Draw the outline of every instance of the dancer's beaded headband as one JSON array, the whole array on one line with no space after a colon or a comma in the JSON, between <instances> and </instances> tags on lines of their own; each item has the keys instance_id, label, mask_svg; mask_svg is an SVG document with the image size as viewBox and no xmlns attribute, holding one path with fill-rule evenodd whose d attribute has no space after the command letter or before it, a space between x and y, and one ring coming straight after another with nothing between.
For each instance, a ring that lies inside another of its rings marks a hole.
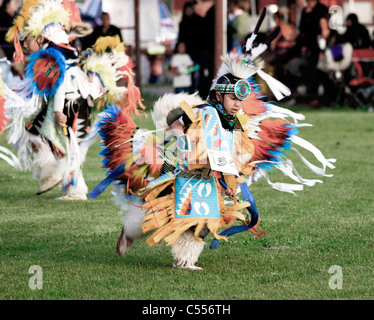
<instances>
[{"instance_id":1,"label":"dancer's beaded headband","mask_svg":"<svg viewBox=\"0 0 374 320\"><path fill-rule=\"evenodd\" d=\"M215 88L214 89L218 92L226 94L227 93L234 93L237 98L241 100L244 100L249 97L251 91L251 87L248 81L243 79L238 81L234 84L216 84Z\"/></svg>"}]
</instances>

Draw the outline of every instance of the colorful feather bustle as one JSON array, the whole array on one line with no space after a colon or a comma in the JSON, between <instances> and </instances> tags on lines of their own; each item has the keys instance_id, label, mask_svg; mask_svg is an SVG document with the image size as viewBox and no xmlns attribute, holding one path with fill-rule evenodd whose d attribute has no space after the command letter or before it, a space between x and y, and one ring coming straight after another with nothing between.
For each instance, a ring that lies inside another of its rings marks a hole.
<instances>
[{"instance_id":1,"label":"colorful feather bustle","mask_svg":"<svg viewBox=\"0 0 374 320\"><path fill-rule=\"evenodd\" d=\"M32 16L32 12L31 8L39 4L40 0L24 0L22 4L22 6L17 16L13 21L13 24L11 28L7 31L6 36L6 41L10 43L14 41L15 33L16 29L20 34L25 26L25 25L28 20Z\"/></svg>"},{"instance_id":2,"label":"colorful feather bustle","mask_svg":"<svg viewBox=\"0 0 374 320\"><path fill-rule=\"evenodd\" d=\"M143 109L144 111L145 107L142 102L141 94L139 88L135 85L134 80L135 75L132 70L135 66L131 58L125 54L125 46L123 42L121 42L119 36L115 36L113 37L105 37L99 38L95 44L94 50L98 52L103 53L107 51L113 52L113 55L117 57L116 67L118 67L123 79L127 81L126 89L124 97L122 101L120 100L119 102L124 109L127 114L131 116L134 114L141 115L139 108Z\"/></svg>"},{"instance_id":3,"label":"colorful feather bustle","mask_svg":"<svg viewBox=\"0 0 374 320\"><path fill-rule=\"evenodd\" d=\"M298 137L299 128L311 125L297 122L305 119L304 115L296 113L268 102L263 101L263 96L259 92L257 86L251 83L252 90L250 96L247 101L243 101L243 114L239 114L238 118L246 134L251 140L255 152L247 162L249 152L246 154L242 152L241 156L246 163L241 162L242 166L241 172L248 177L251 176L248 180L249 184L261 178L265 178L271 187L277 190L294 194L294 191L299 191L303 189L303 185L312 186L316 183L321 183L321 180L313 180L302 178L291 161L287 157L286 152L292 150L296 152L301 160L310 170L319 175L326 176L333 176L326 174L326 168L335 168L332 163L336 161L335 159L326 159L318 149L310 143ZM278 169L286 176L297 182L297 184L293 184L278 182L274 183L269 180L268 172L275 168ZM312 153L323 166L321 169L317 167L304 158L296 148L297 145ZM293 122L288 121L293 118ZM246 140L242 140L242 145ZM243 152L247 148L242 148Z\"/></svg>"},{"instance_id":4,"label":"colorful feather bustle","mask_svg":"<svg viewBox=\"0 0 374 320\"><path fill-rule=\"evenodd\" d=\"M108 107L103 113L103 117L99 125L99 133L102 139L103 149L100 154L103 158L102 163L106 169L113 170L124 164L124 173L117 179L128 182L130 192L135 192L141 188L146 186L148 176L157 176L163 162L156 147L156 142L153 136L148 134L141 143L137 143L136 133L137 126L132 119L126 114L122 108L113 105Z\"/></svg>"},{"instance_id":5,"label":"colorful feather bustle","mask_svg":"<svg viewBox=\"0 0 374 320\"><path fill-rule=\"evenodd\" d=\"M281 119L265 119L260 126L261 131L258 134L260 138L266 141L272 145L281 146L285 144L292 134L296 133L292 128L292 124L285 121Z\"/></svg>"},{"instance_id":6,"label":"colorful feather bustle","mask_svg":"<svg viewBox=\"0 0 374 320\"><path fill-rule=\"evenodd\" d=\"M64 80L66 69L66 62L65 58L62 53L55 49L51 48L42 49L32 54L29 58L30 62L26 68L26 77L31 80L32 86L35 90L37 94L43 95L44 93L48 98L54 95L63 82Z\"/></svg>"},{"instance_id":7,"label":"colorful feather bustle","mask_svg":"<svg viewBox=\"0 0 374 320\"><path fill-rule=\"evenodd\" d=\"M292 137L298 133L297 129L292 124L280 119L265 119L260 125L258 135L260 139L253 138L252 141L255 147L255 153L250 162L259 161L263 161L262 163L258 163L257 166L266 170L270 170L274 165L276 163L282 160L284 153L290 149Z\"/></svg>"},{"instance_id":8,"label":"colorful feather bustle","mask_svg":"<svg viewBox=\"0 0 374 320\"><path fill-rule=\"evenodd\" d=\"M123 163L124 163L131 157L132 149L131 141L125 142L132 138L136 125L131 118L125 115L118 106L111 105L106 108L103 113L103 117L99 124L99 133L102 139L103 149L100 153L103 157L102 163L105 168L112 170L116 168Z\"/></svg>"},{"instance_id":9,"label":"colorful feather bustle","mask_svg":"<svg viewBox=\"0 0 374 320\"><path fill-rule=\"evenodd\" d=\"M253 78L248 79L251 85L251 92L248 98L243 101L243 108L244 114L249 118L245 118L244 115L239 115L239 119L244 119L240 124L246 129L254 147L254 153L249 163L256 162L257 167L268 171L272 169L276 163L281 162L285 152L289 150L291 146L291 141L294 136L298 134L298 129L293 123L285 121L284 118L287 118L288 114L283 115L279 112L272 110L273 105L263 100L264 96L259 90L258 85L256 85ZM282 108L277 108L281 110L287 111ZM243 143L246 140L242 139Z\"/></svg>"},{"instance_id":10,"label":"colorful feather bustle","mask_svg":"<svg viewBox=\"0 0 374 320\"><path fill-rule=\"evenodd\" d=\"M121 79L122 75L120 71L116 67L115 62L113 56L107 54L103 55L92 54L86 58L83 65L83 69L87 74L90 72L98 75L104 87L107 92L104 96L101 96L94 101L98 109L103 109L107 103L109 105L114 104L118 104L126 92L126 88L121 86L117 86L117 81Z\"/></svg>"}]
</instances>

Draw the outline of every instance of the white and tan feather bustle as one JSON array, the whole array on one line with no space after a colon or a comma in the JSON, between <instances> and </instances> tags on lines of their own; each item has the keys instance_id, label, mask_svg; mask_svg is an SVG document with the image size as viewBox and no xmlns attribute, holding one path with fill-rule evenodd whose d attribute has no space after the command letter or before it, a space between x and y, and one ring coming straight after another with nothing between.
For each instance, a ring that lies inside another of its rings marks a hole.
<instances>
[{"instance_id":1,"label":"white and tan feather bustle","mask_svg":"<svg viewBox=\"0 0 374 320\"><path fill-rule=\"evenodd\" d=\"M178 108L182 102L185 102L192 106L200 105L206 102L196 94L192 94L182 93L177 94L167 93L158 99L154 104L154 108L152 114L152 118L157 130L158 129L162 129L168 127L166 120L169 113L174 110Z\"/></svg>"},{"instance_id":2,"label":"white and tan feather bustle","mask_svg":"<svg viewBox=\"0 0 374 320\"><path fill-rule=\"evenodd\" d=\"M121 100L124 96L126 92L126 87L118 86L116 82L123 77L124 72L120 71L119 64L120 62L116 59L114 55L106 53L102 55L93 53L85 60L83 65L83 69L86 73L91 72L99 76L105 88L108 92L106 96L106 100L108 104Z\"/></svg>"}]
</instances>

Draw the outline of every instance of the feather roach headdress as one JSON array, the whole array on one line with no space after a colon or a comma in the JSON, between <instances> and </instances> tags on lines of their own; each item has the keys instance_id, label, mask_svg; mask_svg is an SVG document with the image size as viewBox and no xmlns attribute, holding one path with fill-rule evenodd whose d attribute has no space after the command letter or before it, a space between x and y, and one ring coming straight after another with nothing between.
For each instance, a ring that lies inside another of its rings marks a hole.
<instances>
[{"instance_id":1,"label":"feather roach headdress","mask_svg":"<svg viewBox=\"0 0 374 320\"><path fill-rule=\"evenodd\" d=\"M36 39L42 36L51 41L57 44L65 43L64 44L69 43L66 29L70 23L70 13L64 6L61 0L46 0L30 8L31 15L21 33L20 39L22 40L30 35Z\"/></svg>"},{"instance_id":2,"label":"feather roach headdress","mask_svg":"<svg viewBox=\"0 0 374 320\"><path fill-rule=\"evenodd\" d=\"M251 36L247 41L243 49L243 53L230 53L225 55L222 59L223 62L212 84L211 89L222 93L234 93L239 99L243 100L249 97L251 90L249 79L256 74L262 78L267 84L277 99L280 100L285 96L292 94L286 86L263 71L264 63L259 57L259 55L266 51L270 43L279 33L279 28L273 31L266 40L265 43L261 43L254 47L255 40L257 37L258 31L265 16L266 12L266 7L262 13L254 31ZM237 79L234 81L221 81L223 77L227 77L229 73Z\"/></svg>"},{"instance_id":3,"label":"feather roach headdress","mask_svg":"<svg viewBox=\"0 0 374 320\"><path fill-rule=\"evenodd\" d=\"M25 40L29 35L36 39L42 36L48 40L57 44L68 44L69 42L66 28L68 28L79 20L76 11L69 1L63 0L47 0L43 1L39 0L24 0L18 15L13 21L13 25L8 31L6 35L6 41L10 43L13 42L15 48L14 61L17 63L23 63L24 57L20 41Z\"/></svg>"}]
</instances>

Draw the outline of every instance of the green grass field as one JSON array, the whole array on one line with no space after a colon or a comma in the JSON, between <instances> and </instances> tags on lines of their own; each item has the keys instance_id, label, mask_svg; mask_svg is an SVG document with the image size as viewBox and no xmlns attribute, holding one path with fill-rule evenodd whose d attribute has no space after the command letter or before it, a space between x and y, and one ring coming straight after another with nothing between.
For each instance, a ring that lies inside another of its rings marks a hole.
<instances>
[{"instance_id":1,"label":"green grass field","mask_svg":"<svg viewBox=\"0 0 374 320\"><path fill-rule=\"evenodd\" d=\"M315 144L327 158L337 158L336 169L328 171L335 176L331 178L323 178L324 183L300 192L297 197L271 189L264 180L251 186L261 218L260 226L266 231L266 237L259 239L247 232L232 236L215 251L209 249L211 237L197 264L205 269L199 272L173 269L170 248L163 244L150 248L143 239L135 243L126 258L116 256L115 247L124 219L118 215L119 208L114 206L110 189L94 200L71 202L55 201L60 194L57 188L41 196L34 195L38 185L29 172L19 172L0 160L0 300L41 299L46 300L75 299L178 300L182 299L193 300L277 300L304 299L308 300L355 299L372 299L374 290L373 263L374 242L373 238L374 206L374 114L360 111L324 110L301 110L306 116L306 121L314 126L301 129L300 136ZM101 166L99 152L101 147L97 143L89 151L83 172L90 191L106 176ZM42 269L43 288L32 290L28 281L34 274L29 272L30 267L37 265ZM304 178L318 178L304 168L293 154L289 154ZM336 274L332 266L340 267L342 283L333 281ZM272 182L283 180L282 174L275 171L269 176ZM141 125L150 126L150 118L141 121ZM304 152L309 160L314 160L312 155ZM3 136L0 144L6 145ZM343 287L333 288L340 283Z\"/></svg>"}]
</instances>

